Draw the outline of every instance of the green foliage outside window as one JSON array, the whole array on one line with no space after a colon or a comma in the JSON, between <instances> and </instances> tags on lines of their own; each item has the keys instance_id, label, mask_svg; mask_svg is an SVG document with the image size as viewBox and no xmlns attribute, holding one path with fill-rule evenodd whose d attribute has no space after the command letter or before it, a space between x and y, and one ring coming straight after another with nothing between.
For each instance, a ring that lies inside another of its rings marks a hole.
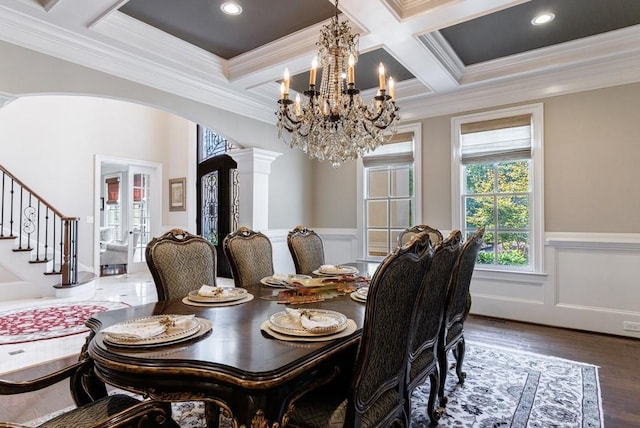
<instances>
[{"instance_id":1,"label":"green foliage outside window","mask_svg":"<svg viewBox=\"0 0 640 428\"><path fill-rule=\"evenodd\" d=\"M484 243L476 261L480 264L495 264L509 266L525 266L529 264L529 241L530 219L529 213L530 189L529 176L530 160L516 160L502 162L471 164L465 166L465 205L466 211L465 228L472 231L479 227L485 226Z\"/></svg>"}]
</instances>

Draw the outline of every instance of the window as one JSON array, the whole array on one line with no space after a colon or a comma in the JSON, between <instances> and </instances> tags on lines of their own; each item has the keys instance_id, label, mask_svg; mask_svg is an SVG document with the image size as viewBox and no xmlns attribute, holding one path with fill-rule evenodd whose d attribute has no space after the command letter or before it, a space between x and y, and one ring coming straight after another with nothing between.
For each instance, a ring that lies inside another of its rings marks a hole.
<instances>
[{"instance_id":1,"label":"window","mask_svg":"<svg viewBox=\"0 0 640 428\"><path fill-rule=\"evenodd\" d=\"M478 256L476 267L489 269L543 272L543 224L542 193L543 189L542 166L543 112L541 104L453 118L452 123L453 157L452 176L453 226L459 228L467 238L479 227L485 227L484 243Z\"/></svg>"},{"instance_id":2,"label":"window","mask_svg":"<svg viewBox=\"0 0 640 428\"><path fill-rule=\"evenodd\" d=\"M411 126L400 127L399 132L386 144L366 155L358 162L359 170L358 192L362 203L359 209L359 222L358 227L363 257L368 260L381 260L396 247L399 233L404 229L420 221L420 195L419 186L420 182L419 153L420 124Z\"/></svg>"}]
</instances>

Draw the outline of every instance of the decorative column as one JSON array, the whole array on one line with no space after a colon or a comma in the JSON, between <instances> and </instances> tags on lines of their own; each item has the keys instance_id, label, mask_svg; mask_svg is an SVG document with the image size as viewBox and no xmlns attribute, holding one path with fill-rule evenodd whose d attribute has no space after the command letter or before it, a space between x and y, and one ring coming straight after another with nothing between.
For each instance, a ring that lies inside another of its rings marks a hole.
<instances>
[{"instance_id":1,"label":"decorative column","mask_svg":"<svg viewBox=\"0 0 640 428\"><path fill-rule=\"evenodd\" d=\"M281 153L255 148L230 150L227 154L236 161L239 180L239 225L248 227L254 230L261 231L268 230L269 226L268 218L269 204L269 177L271 170L271 164Z\"/></svg>"}]
</instances>

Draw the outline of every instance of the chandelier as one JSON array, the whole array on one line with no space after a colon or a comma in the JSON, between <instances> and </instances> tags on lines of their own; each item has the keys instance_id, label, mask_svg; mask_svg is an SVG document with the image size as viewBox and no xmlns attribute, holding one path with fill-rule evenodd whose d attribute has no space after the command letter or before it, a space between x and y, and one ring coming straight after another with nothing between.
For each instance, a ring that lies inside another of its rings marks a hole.
<instances>
[{"instance_id":1,"label":"chandelier","mask_svg":"<svg viewBox=\"0 0 640 428\"><path fill-rule=\"evenodd\" d=\"M383 64L379 65L379 91L368 105L363 101L355 84L355 66L358 56L358 42L359 34L352 34L350 25L346 21L340 22L338 18L338 0L335 4L335 15L329 24L322 27L317 45L317 56L313 59L310 74L308 91L304 91L305 101L301 103L300 94L296 95L295 101L289 98L290 75L286 68L281 86L277 117L278 136L286 141L283 135L288 135L290 148L301 148L310 158L330 162L335 168L346 160L352 160L375 149L396 132L397 123L399 119L394 99L394 81L390 77L388 81L388 88ZM316 86L316 73L318 65L322 67L320 86Z\"/></svg>"}]
</instances>

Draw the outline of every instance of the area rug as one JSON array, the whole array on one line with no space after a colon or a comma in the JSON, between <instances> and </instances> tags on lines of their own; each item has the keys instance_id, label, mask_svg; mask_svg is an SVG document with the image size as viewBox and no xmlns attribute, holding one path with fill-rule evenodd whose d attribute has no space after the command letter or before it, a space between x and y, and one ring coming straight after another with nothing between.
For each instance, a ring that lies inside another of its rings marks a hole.
<instances>
[{"instance_id":1,"label":"area rug","mask_svg":"<svg viewBox=\"0 0 640 428\"><path fill-rule=\"evenodd\" d=\"M86 320L96 313L130 306L119 302L97 301L87 301L85 302L71 302L17 309L0 312L0 345L11 344L57 338L86 332L90 330L84 324Z\"/></svg>"},{"instance_id":2,"label":"area rug","mask_svg":"<svg viewBox=\"0 0 640 428\"><path fill-rule=\"evenodd\" d=\"M603 427L602 408L597 366L589 364L471 342L467 342L467 350L463 368L467 375L465 383L458 386L454 367L448 371L445 389L448 402L439 422L438 427L501 428L545 428L549 427L576 428L590 428ZM172 404L172 417L182 427L206 427L203 402L186 402ZM425 410L429 389L428 383L416 389L412 399L411 428L429 427L429 420ZM30 421L26 426L35 426L56 414ZM221 422L220 427L231 427L230 423Z\"/></svg>"},{"instance_id":3,"label":"area rug","mask_svg":"<svg viewBox=\"0 0 640 428\"><path fill-rule=\"evenodd\" d=\"M463 370L467 375L464 385L458 385L454 367L448 371L445 389L448 402L439 422L440 426L484 428L513 427L564 427L603 427L603 419L598 370L594 365L471 342L467 342ZM429 426L425 406L429 391L427 384L415 390L412 402L411 427L415 428Z\"/></svg>"}]
</instances>

